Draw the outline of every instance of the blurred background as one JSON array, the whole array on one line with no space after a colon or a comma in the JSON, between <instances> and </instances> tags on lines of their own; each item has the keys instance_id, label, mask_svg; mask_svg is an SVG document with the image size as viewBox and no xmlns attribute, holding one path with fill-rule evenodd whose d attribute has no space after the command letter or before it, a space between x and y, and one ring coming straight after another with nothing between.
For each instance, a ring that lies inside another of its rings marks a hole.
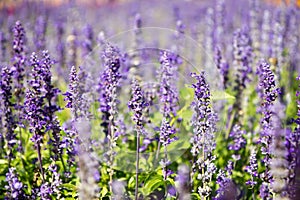
<instances>
[{"instance_id":1,"label":"blurred background","mask_svg":"<svg viewBox=\"0 0 300 200\"><path fill-rule=\"evenodd\" d=\"M18 6L22 2L29 2L27 3L34 2L42 2L48 5L49 6L57 6L63 4L74 3L79 5L92 6L101 6L109 4L118 4L130 2L134 1L132 0L0 0L0 9L1 9L5 8L12 9ZM300 6L300 0L263 0L266 2L278 5L282 4L286 4L287 5L293 2L295 2L299 8ZM182 0L185 1L200 1L205 2L209 0ZM242 1L246 1L248 0L244 0Z\"/></svg>"}]
</instances>

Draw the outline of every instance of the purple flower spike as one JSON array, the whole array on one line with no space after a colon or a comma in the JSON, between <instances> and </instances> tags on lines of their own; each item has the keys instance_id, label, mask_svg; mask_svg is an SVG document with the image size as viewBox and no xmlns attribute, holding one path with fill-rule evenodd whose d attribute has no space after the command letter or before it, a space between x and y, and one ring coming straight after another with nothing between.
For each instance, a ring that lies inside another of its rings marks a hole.
<instances>
[{"instance_id":1,"label":"purple flower spike","mask_svg":"<svg viewBox=\"0 0 300 200\"><path fill-rule=\"evenodd\" d=\"M258 177L258 166L256 156L257 153L256 150L252 150L251 152L250 159L250 165L248 166L246 166L245 171L249 173L251 175L251 179L246 182L246 185L248 185L252 187L253 187L258 183L254 179Z\"/></svg>"},{"instance_id":2,"label":"purple flower spike","mask_svg":"<svg viewBox=\"0 0 300 200\"><path fill-rule=\"evenodd\" d=\"M102 121L101 125L104 129L106 136L109 134L109 123L112 123L112 119L114 118L117 113L117 95L116 91L119 86L120 81L121 77L120 71L122 59L121 60L121 55L118 48L111 45L107 44L103 53L102 57L104 64L105 69L102 73L99 81L99 85L98 90L100 94L99 103L100 101L100 110L102 113ZM115 124L110 124L113 125Z\"/></svg>"},{"instance_id":3,"label":"purple flower spike","mask_svg":"<svg viewBox=\"0 0 300 200\"><path fill-rule=\"evenodd\" d=\"M252 52L251 41L248 35L245 30L241 30L239 29L234 33L233 46L233 50L234 48L233 55L234 59L233 66L235 67L236 73L236 77L237 87L241 90L245 88L246 87L246 83L250 80L249 76L252 71L252 66L251 68L252 60Z\"/></svg>"},{"instance_id":4,"label":"purple flower spike","mask_svg":"<svg viewBox=\"0 0 300 200\"><path fill-rule=\"evenodd\" d=\"M229 136L232 140L233 140L231 144L228 145L228 149L231 150L235 151L235 155L233 157L238 160L240 156L238 155L238 151L246 146L246 139L242 136L246 134L246 133L243 129L242 131L240 125L235 125Z\"/></svg>"},{"instance_id":5,"label":"purple flower spike","mask_svg":"<svg viewBox=\"0 0 300 200\"><path fill-rule=\"evenodd\" d=\"M191 122L193 127L193 132L194 134L191 140L192 145L191 152L194 158L194 162L192 164L192 173L191 175L193 179L195 173L198 173L197 179L201 180L198 188L198 192L201 198L206 198L211 195L212 189L208 186L211 182L212 178L216 171L216 167L214 163L215 157L212 153L216 145L215 138L216 124L217 118L212 110L211 101L210 90L209 86L206 81L204 75L204 71L198 75L193 72L191 76L197 80L193 87L195 91L195 99L191 106L194 110L194 114Z\"/></svg>"},{"instance_id":6,"label":"purple flower spike","mask_svg":"<svg viewBox=\"0 0 300 200\"><path fill-rule=\"evenodd\" d=\"M3 133L9 150L7 155L9 159L13 158L13 154L12 152L14 147L17 142L16 137L16 133L15 135L14 131L16 127L16 123L14 117L14 115L12 109L14 105L12 102L12 73L7 67L3 67L2 70L0 84L0 96L2 107L3 114L4 118L3 123Z\"/></svg>"},{"instance_id":7,"label":"purple flower spike","mask_svg":"<svg viewBox=\"0 0 300 200\"><path fill-rule=\"evenodd\" d=\"M14 91L15 89L14 95L16 98L16 102L15 107L17 114L18 121L21 127L23 126L22 123L22 117L21 113L23 112L23 107L24 107L23 103L25 95L24 81L25 73L25 68L26 58L24 49L25 47L24 46L25 32L20 21L17 21L13 30L14 35L13 46L13 51L14 55L13 60L14 64L12 69L14 78Z\"/></svg>"},{"instance_id":8,"label":"purple flower spike","mask_svg":"<svg viewBox=\"0 0 300 200\"><path fill-rule=\"evenodd\" d=\"M176 86L177 67L176 65L177 61L177 57L174 54L166 52L162 52L160 59L161 67L159 71L157 72L160 82L159 95L161 104L161 108L160 109L162 113L165 118L170 118L177 115L176 114L178 106L178 92Z\"/></svg>"},{"instance_id":9,"label":"purple flower spike","mask_svg":"<svg viewBox=\"0 0 300 200\"><path fill-rule=\"evenodd\" d=\"M133 121L136 123L137 127L137 129L141 130L143 126L144 121L143 118L143 110L149 105L146 101L144 97L144 94L141 88L141 87L136 79L135 78L132 82L132 98L128 103L128 107L132 110L134 111Z\"/></svg>"}]
</instances>

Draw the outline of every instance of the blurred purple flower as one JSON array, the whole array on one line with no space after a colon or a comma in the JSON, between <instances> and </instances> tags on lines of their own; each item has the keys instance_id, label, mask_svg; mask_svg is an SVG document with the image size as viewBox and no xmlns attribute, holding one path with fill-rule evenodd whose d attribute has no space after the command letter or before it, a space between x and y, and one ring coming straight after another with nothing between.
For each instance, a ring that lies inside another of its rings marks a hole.
<instances>
[{"instance_id":1,"label":"blurred purple flower","mask_svg":"<svg viewBox=\"0 0 300 200\"><path fill-rule=\"evenodd\" d=\"M9 170L6 174L6 182L9 184L5 186L6 191L5 198L6 199L29 199L26 195L23 189L27 187L26 185L25 185L19 180L18 175L15 168L9 168Z\"/></svg>"},{"instance_id":2,"label":"blurred purple flower","mask_svg":"<svg viewBox=\"0 0 300 200\"><path fill-rule=\"evenodd\" d=\"M36 51L42 51L46 49L46 39L47 23L47 18L41 15L36 20L34 34L35 34L34 39L34 43L36 47Z\"/></svg>"},{"instance_id":3,"label":"blurred purple flower","mask_svg":"<svg viewBox=\"0 0 300 200\"><path fill-rule=\"evenodd\" d=\"M217 66L217 67L220 71L222 78L223 87L226 89L227 87L227 83L229 79L228 77L229 73L229 65L226 61L222 56L221 49L218 47L216 47L215 52L215 62Z\"/></svg>"},{"instance_id":4,"label":"blurred purple flower","mask_svg":"<svg viewBox=\"0 0 300 200\"><path fill-rule=\"evenodd\" d=\"M249 82L250 78L249 77L252 70L251 63L252 65L252 53L251 40L246 30L241 30L239 29L234 32L233 45L233 59L234 57L233 66L236 71L236 80L237 86L238 92L246 87L246 83Z\"/></svg>"}]
</instances>

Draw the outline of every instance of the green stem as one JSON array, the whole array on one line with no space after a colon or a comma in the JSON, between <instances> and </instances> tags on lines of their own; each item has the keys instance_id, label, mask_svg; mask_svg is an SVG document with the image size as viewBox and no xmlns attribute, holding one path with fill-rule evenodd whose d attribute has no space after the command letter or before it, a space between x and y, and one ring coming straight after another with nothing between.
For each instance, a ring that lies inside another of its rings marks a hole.
<instances>
[{"instance_id":1,"label":"green stem","mask_svg":"<svg viewBox=\"0 0 300 200\"><path fill-rule=\"evenodd\" d=\"M136 178L135 193L135 200L138 200L138 183L139 167L139 156L140 140L140 132L141 131L137 130L137 134L136 149Z\"/></svg>"}]
</instances>

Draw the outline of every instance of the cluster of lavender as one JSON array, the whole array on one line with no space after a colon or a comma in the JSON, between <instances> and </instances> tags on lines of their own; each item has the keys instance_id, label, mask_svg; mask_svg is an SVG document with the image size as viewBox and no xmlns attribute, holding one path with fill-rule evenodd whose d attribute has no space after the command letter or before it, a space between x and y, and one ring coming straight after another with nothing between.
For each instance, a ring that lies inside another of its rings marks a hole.
<instances>
[{"instance_id":1,"label":"cluster of lavender","mask_svg":"<svg viewBox=\"0 0 300 200\"><path fill-rule=\"evenodd\" d=\"M299 59L300 11L296 1L278 5L267 4L258 0L241 1L187 2L162 2L154 0L143 5L139 3L119 4L117 0L97 8L95 4L88 10L84 5L78 6L73 2L53 7L43 4L24 1L17 13L12 9L0 7L0 199L155 199L299 199L300 111L299 88L295 80L299 69ZM156 29L156 36L148 35L146 26L162 26L174 29L175 33L165 38L166 29ZM199 55L197 49L187 46L189 34L206 50ZM132 30L133 40L126 36L128 29ZM128 27L127 18L133 19L133 27ZM39 8L39 13L32 12ZM221 91L215 91L217 86Z\"/></svg>"}]
</instances>

